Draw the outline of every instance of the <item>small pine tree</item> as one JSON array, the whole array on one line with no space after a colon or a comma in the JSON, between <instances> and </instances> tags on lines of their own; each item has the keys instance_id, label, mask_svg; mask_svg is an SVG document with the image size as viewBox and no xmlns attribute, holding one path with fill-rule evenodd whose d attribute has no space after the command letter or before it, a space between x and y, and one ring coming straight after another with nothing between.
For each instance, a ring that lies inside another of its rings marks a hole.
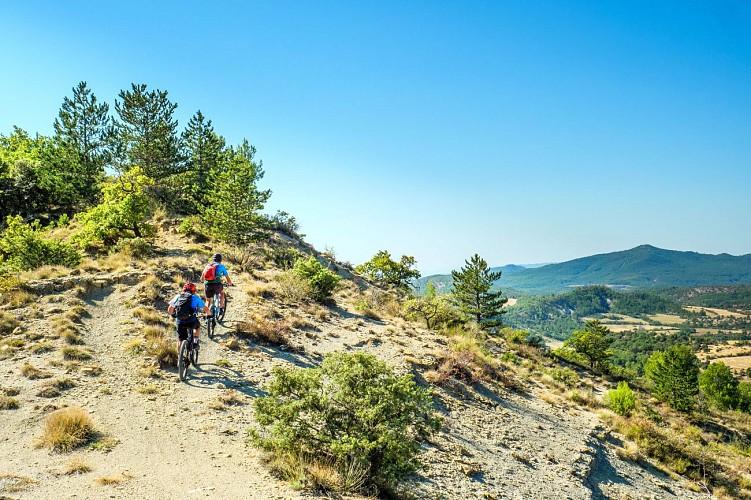
<instances>
[{"instance_id":1,"label":"small pine tree","mask_svg":"<svg viewBox=\"0 0 751 500\"><path fill-rule=\"evenodd\" d=\"M508 299L502 297L502 291L491 291L494 282L501 278L501 272L491 272L485 260L476 254L458 271L452 271L453 285L453 299L461 312L467 317L474 320L485 329L500 326L499 316L504 312L502 308Z\"/></svg>"},{"instance_id":2,"label":"small pine tree","mask_svg":"<svg viewBox=\"0 0 751 500\"><path fill-rule=\"evenodd\" d=\"M565 341L564 345L573 348L577 353L581 354L589 361L590 369L602 368L612 353L608 348L613 340L608 336L609 330L597 320L586 321L584 330L577 330L573 332L570 338Z\"/></svg>"}]
</instances>

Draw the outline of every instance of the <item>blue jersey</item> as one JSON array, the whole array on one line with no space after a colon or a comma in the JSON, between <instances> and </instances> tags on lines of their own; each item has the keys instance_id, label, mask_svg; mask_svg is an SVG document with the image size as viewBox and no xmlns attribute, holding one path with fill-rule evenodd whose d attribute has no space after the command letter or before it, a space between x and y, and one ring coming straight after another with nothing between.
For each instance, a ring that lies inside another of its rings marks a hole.
<instances>
[{"instance_id":1,"label":"blue jersey","mask_svg":"<svg viewBox=\"0 0 751 500\"><path fill-rule=\"evenodd\" d=\"M180 324L184 322L192 322L195 317L195 312L196 312L204 308L205 304L202 298L196 294L191 294L191 307L194 311L194 315L190 318L186 320L177 319L177 323ZM175 307L178 300L181 294L177 294L169 303L170 306Z\"/></svg>"}]
</instances>

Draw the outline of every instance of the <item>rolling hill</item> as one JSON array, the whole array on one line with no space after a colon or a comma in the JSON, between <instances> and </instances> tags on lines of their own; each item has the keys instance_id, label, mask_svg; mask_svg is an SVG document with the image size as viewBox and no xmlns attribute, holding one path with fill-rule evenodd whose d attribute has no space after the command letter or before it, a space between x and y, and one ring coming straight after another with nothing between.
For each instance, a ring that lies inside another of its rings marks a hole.
<instances>
[{"instance_id":1,"label":"rolling hill","mask_svg":"<svg viewBox=\"0 0 751 500\"><path fill-rule=\"evenodd\" d=\"M596 255L534 268L512 265L494 268L493 271L502 271L503 275L498 284L502 289L534 294L556 293L587 285L604 285L616 289L632 289L645 288L751 284L751 254L736 256L725 254L714 255L662 249L649 245L642 245L629 250ZM421 290L429 280L434 282L438 289L450 290L451 275L434 275L420 279L416 285Z\"/></svg>"}]
</instances>

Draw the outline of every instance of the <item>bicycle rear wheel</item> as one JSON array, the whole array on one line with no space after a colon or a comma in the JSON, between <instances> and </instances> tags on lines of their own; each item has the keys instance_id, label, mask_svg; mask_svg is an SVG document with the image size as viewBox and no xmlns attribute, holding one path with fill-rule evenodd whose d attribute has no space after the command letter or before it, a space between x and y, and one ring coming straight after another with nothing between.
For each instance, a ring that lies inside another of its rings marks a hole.
<instances>
[{"instance_id":1,"label":"bicycle rear wheel","mask_svg":"<svg viewBox=\"0 0 751 500\"><path fill-rule=\"evenodd\" d=\"M187 339L181 343L180 349L178 355L178 370L179 380L184 381L187 377L187 372L190 361L188 353L188 345L189 339Z\"/></svg>"}]
</instances>

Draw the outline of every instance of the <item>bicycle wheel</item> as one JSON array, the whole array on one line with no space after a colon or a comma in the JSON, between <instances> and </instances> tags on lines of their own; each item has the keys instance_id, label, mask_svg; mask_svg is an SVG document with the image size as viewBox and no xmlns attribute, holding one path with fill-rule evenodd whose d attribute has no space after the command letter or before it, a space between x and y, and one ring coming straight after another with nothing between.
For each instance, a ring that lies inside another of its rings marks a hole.
<instances>
[{"instance_id":1,"label":"bicycle wheel","mask_svg":"<svg viewBox=\"0 0 751 500\"><path fill-rule=\"evenodd\" d=\"M188 345L189 340L186 340L181 343L180 350L178 354L178 374L181 381L185 380L187 376L187 372L190 361L188 353Z\"/></svg>"},{"instance_id":2,"label":"bicycle wheel","mask_svg":"<svg viewBox=\"0 0 751 500\"><path fill-rule=\"evenodd\" d=\"M215 319L213 315L212 317L210 317L206 318L206 325L207 333L209 338L213 338L215 327ZM216 312L214 310L213 305L212 304L212 311L215 316Z\"/></svg>"},{"instance_id":3,"label":"bicycle wheel","mask_svg":"<svg viewBox=\"0 0 751 500\"><path fill-rule=\"evenodd\" d=\"M189 352L190 352L190 357L192 365L197 368L198 366L198 356L199 352L195 345L195 343L193 347Z\"/></svg>"},{"instance_id":4,"label":"bicycle wheel","mask_svg":"<svg viewBox=\"0 0 751 500\"><path fill-rule=\"evenodd\" d=\"M219 313L217 317L217 319L219 323L223 323L224 318L228 307L228 299L229 299L225 291L225 302L224 307L223 309L219 309Z\"/></svg>"}]
</instances>

